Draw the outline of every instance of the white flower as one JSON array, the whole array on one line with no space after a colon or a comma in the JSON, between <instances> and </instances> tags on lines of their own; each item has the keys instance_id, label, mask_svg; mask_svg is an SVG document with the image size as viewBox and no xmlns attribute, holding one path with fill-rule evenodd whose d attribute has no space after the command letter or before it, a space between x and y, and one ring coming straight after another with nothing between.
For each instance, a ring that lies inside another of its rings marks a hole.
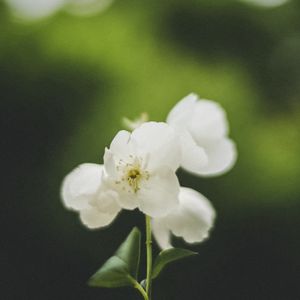
<instances>
[{"instance_id":1,"label":"white flower","mask_svg":"<svg viewBox=\"0 0 300 300\"><path fill-rule=\"evenodd\" d=\"M205 176L218 175L228 171L234 165L236 158L236 151L235 144L228 137L228 125L225 112L222 107L215 102L210 100L199 99L196 94L190 94L183 99L172 109L167 118L167 123L173 127L180 136L182 151L182 161L181 166L185 169L195 174Z\"/></svg>"},{"instance_id":2,"label":"white flower","mask_svg":"<svg viewBox=\"0 0 300 300\"><path fill-rule=\"evenodd\" d=\"M73 14L80 15L89 15L94 14L107 8L111 4L113 0L5 0L16 16L22 19L28 20L32 20L44 18L54 14L60 10L64 9Z\"/></svg>"},{"instance_id":3,"label":"white flower","mask_svg":"<svg viewBox=\"0 0 300 300\"><path fill-rule=\"evenodd\" d=\"M180 204L176 209L166 216L161 218L155 218L152 220L153 230L153 234L159 246L163 249L167 249L172 247L171 242L171 233L178 237L182 237L187 243L195 243L200 242L207 238L215 220L215 210L207 199L202 195L193 189L181 187L179 196Z\"/></svg>"},{"instance_id":4,"label":"white flower","mask_svg":"<svg viewBox=\"0 0 300 300\"><path fill-rule=\"evenodd\" d=\"M104 165L90 164L81 164L66 176L62 185L61 194L65 207L79 212L81 221L89 228L97 228L109 225L123 208L128 209L138 208L143 212L153 217L165 215L178 206L179 183L175 173L180 161L180 149L174 129L166 123L149 122L142 125L131 133L126 131L120 131L112 141L110 149L106 149L104 157Z\"/></svg>"},{"instance_id":5,"label":"white flower","mask_svg":"<svg viewBox=\"0 0 300 300\"><path fill-rule=\"evenodd\" d=\"M102 165L86 163L80 165L67 175L64 180L62 185L61 194L64 205L68 208L79 212L82 223L92 229L109 225L115 218L117 216L121 209L117 201L117 193L108 189L102 179L103 179L104 169Z\"/></svg>"},{"instance_id":6,"label":"white flower","mask_svg":"<svg viewBox=\"0 0 300 300\"><path fill-rule=\"evenodd\" d=\"M175 172L179 165L181 157L180 148L176 134L173 128L165 123L148 122L143 124L131 133L123 130L118 133L112 142L109 149L106 149L104 157L104 164L106 173L105 180L112 190L117 191L119 196L118 200L121 207L127 209L134 209L138 207L142 212L152 217L156 217L165 215L171 211L178 203L179 184Z\"/></svg>"}]
</instances>

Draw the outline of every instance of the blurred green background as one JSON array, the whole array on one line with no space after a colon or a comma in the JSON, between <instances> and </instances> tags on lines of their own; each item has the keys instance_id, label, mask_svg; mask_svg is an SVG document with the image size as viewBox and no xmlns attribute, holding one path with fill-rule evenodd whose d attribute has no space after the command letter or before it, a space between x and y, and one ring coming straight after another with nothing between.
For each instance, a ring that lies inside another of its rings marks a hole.
<instances>
[{"instance_id":1,"label":"blurred green background","mask_svg":"<svg viewBox=\"0 0 300 300\"><path fill-rule=\"evenodd\" d=\"M154 284L154 300L197 299L205 300L224 299L282 299L293 300L300 299L300 180L300 2L291 1L279 7L267 8L229 0L187 0L161 1L116 0L106 11L88 18L75 17L62 12L43 20L24 23L16 22L6 5L0 2L0 33L1 149L3 194L1 198L1 220L3 232L1 236L1 299L50 299L141 299L135 290L127 289L96 289L87 287L86 281L114 251L135 225L144 228L143 216L137 212L124 211L112 226L104 230L89 231L81 225L77 215L64 209L59 196L62 178L75 166L84 162L102 163L103 150L122 127L120 120L124 116L133 118L146 110L152 120L164 120L168 112L177 101L190 92L195 92L205 98L218 100L228 112L232 137L237 143L239 158L233 170L224 176L207 179L194 177L182 171L178 173L182 185L196 189L209 198L217 210L218 218L210 239L201 244L189 248L199 252L199 256L171 265ZM186 246L178 239L177 245Z\"/></svg>"}]
</instances>

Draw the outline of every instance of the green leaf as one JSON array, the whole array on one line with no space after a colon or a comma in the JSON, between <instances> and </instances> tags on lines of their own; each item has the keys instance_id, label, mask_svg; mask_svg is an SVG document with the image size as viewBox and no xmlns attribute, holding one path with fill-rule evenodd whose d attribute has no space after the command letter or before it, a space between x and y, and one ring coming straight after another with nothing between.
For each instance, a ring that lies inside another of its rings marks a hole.
<instances>
[{"instance_id":1,"label":"green leaf","mask_svg":"<svg viewBox=\"0 0 300 300\"><path fill-rule=\"evenodd\" d=\"M139 229L135 227L131 232L126 239L121 245L116 252L115 255L108 259L100 269L89 279L88 284L95 287L106 287L110 288L126 286L132 286L134 281L137 277L140 259L140 251L141 235Z\"/></svg>"},{"instance_id":2,"label":"green leaf","mask_svg":"<svg viewBox=\"0 0 300 300\"><path fill-rule=\"evenodd\" d=\"M156 278L164 268L166 265L174 261L197 254L197 252L194 252L189 250L177 248L172 248L160 252L155 261L153 268L152 279Z\"/></svg>"}]
</instances>

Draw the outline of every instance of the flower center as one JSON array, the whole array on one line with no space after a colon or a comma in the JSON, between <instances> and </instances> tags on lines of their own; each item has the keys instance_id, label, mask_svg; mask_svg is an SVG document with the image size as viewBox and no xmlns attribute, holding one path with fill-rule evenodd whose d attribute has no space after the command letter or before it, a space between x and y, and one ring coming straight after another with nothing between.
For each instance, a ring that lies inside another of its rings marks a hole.
<instances>
[{"instance_id":1,"label":"flower center","mask_svg":"<svg viewBox=\"0 0 300 300\"><path fill-rule=\"evenodd\" d=\"M120 187L123 191L127 191L129 193L137 193L140 189L142 179L143 180L148 180L150 175L149 176L149 172L143 169L143 159L138 157L133 157L131 154L130 158L131 160L130 162L126 162L122 160L118 161L117 169L120 173L121 177L115 183L120 185Z\"/></svg>"},{"instance_id":2,"label":"flower center","mask_svg":"<svg viewBox=\"0 0 300 300\"><path fill-rule=\"evenodd\" d=\"M142 176L142 175L139 169L137 168L132 168L134 169L129 169L125 177L126 177L128 183L131 188L136 192L139 190L139 182Z\"/></svg>"}]
</instances>

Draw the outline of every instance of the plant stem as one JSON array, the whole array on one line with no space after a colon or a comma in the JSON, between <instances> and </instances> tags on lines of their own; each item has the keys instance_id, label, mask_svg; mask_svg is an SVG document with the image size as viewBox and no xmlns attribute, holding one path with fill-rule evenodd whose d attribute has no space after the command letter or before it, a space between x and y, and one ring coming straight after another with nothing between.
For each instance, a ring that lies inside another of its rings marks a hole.
<instances>
[{"instance_id":1,"label":"plant stem","mask_svg":"<svg viewBox=\"0 0 300 300\"><path fill-rule=\"evenodd\" d=\"M148 299L151 300L151 291L152 271L152 242L151 223L151 219L150 217L146 215L145 217L146 219L146 240L147 260L147 268L146 287L146 292L148 296Z\"/></svg>"},{"instance_id":2,"label":"plant stem","mask_svg":"<svg viewBox=\"0 0 300 300\"><path fill-rule=\"evenodd\" d=\"M145 300L149 300L148 296L143 287L136 281L134 281L134 286L142 295L144 299Z\"/></svg>"}]
</instances>

